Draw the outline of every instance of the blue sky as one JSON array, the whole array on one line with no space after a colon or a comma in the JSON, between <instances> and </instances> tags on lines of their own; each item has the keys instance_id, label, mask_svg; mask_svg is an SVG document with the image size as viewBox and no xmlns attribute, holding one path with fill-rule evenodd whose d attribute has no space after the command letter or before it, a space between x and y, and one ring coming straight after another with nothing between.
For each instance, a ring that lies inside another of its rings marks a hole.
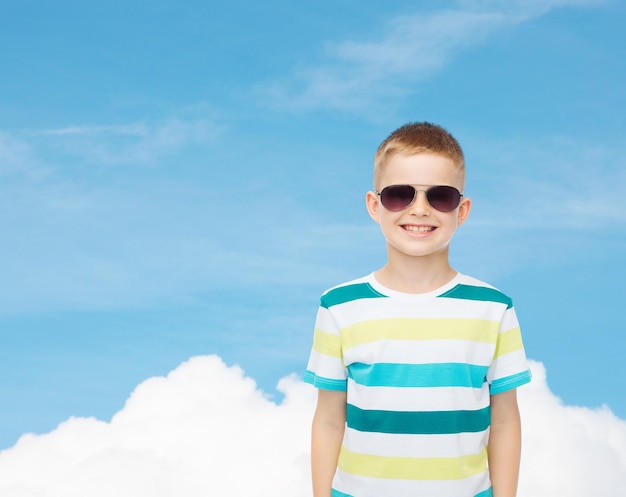
<instances>
[{"instance_id":1,"label":"blue sky","mask_svg":"<svg viewBox=\"0 0 626 497\"><path fill-rule=\"evenodd\" d=\"M0 449L12 446L24 432L46 433L71 416L112 417L140 381L166 373L194 355L217 354L228 364L237 363L270 394L281 377L305 369L319 294L334 284L366 274L384 263L384 240L364 209L364 196L371 183L372 153L391 130L408 121L429 120L446 126L460 141L466 154L472 214L453 242L452 261L457 270L487 280L514 297L529 357L545 364L551 390L568 405L606 406L625 419L626 333L621 316L626 244L626 134L625 5L616 1L575 0L416 2L228 2L109 1L103 4L5 0L0 18L0 278Z\"/></svg>"}]
</instances>

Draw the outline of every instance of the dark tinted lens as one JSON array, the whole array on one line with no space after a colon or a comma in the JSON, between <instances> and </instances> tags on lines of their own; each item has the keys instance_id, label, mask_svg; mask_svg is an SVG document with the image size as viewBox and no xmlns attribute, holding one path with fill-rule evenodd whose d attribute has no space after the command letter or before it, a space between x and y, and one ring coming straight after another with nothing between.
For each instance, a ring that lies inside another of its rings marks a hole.
<instances>
[{"instance_id":1,"label":"dark tinted lens","mask_svg":"<svg viewBox=\"0 0 626 497\"><path fill-rule=\"evenodd\" d=\"M456 188L449 186L437 186L429 188L426 192L426 196L429 203L432 207L442 212L450 212L457 208L460 202L461 194Z\"/></svg>"},{"instance_id":2,"label":"dark tinted lens","mask_svg":"<svg viewBox=\"0 0 626 497\"><path fill-rule=\"evenodd\" d=\"M380 196L383 206L390 211L399 211L404 209L411 204L415 196L416 192L415 188L409 185L394 185L386 187L382 190Z\"/></svg>"}]
</instances>

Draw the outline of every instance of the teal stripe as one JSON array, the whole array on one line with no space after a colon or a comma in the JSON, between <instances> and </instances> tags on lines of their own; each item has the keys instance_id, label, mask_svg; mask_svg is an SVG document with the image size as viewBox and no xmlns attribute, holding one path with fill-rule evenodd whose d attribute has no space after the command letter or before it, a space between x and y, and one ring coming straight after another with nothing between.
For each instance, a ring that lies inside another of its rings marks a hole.
<instances>
[{"instance_id":1,"label":"teal stripe","mask_svg":"<svg viewBox=\"0 0 626 497\"><path fill-rule=\"evenodd\" d=\"M531 374L530 370L526 370L526 371L512 375L502 378L494 380L490 386L490 395L494 395L505 392L512 389L519 387L531 381Z\"/></svg>"},{"instance_id":2,"label":"teal stripe","mask_svg":"<svg viewBox=\"0 0 626 497\"><path fill-rule=\"evenodd\" d=\"M348 494L338 491L333 488L332 490L331 488L331 497L353 497L352 495ZM493 497L492 489L490 486L490 488L486 490L475 495L474 497Z\"/></svg>"},{"instance_id":3,"label":"teal stripe","mask_svg":"<svg viewBox=\"0 0 626 497\"><path fill-rule=\"evenodd\" d=\"M315 374L314 372L307 370L303 377L303 381L312 385L320 389L326 390L343 391L347 391L347 381L322 377Z\"/></svg>"},{"instance_id":4,"label":"teal stripe","mask_svg":"<svg viewBox=\"0 0 626 497\"><path fill-rule=\"evenodd\" d=\"M332 490L331 488L331 497L353 497L352 495L341 492L333 488Z\"/></svg>"},{"instance_id":5,"label":"teal stripe","mask_svg":"<svg viewBox=\"0 0 626 497\"><path fill-rule=\"evenodd\" d=\"M328 308L337 305L360 299L377 298L386 298L386 296L373 289L369 283L360 283L339 287L331 290L321 297L321 307Z\"/></svg>"},{"instance_id":6,"label":"teal stripe","mask_svg":"<svg viewBox=\"0 0 626 497\"><path fill-rule=\"evenodd\" d=\"M490 408L486 407L480 410L472 411L432 411L422 412L363 410L348 403L346 416L347 420L347 426L358 431L394 434L453 434L484 431L490 426Z\"/></svg>"},{"instance_id":7,"label":"teal stripe","mask_svg":"<svg viewBox=\"0 0 626 497\"><path fill-rule=\"evenodd\" d=\"M348 366L348 376L359 385L375 387L460 387L481 388L485 381L488 367L484 366L461 363L404 364L382 363L372 364L354 363Z\"/></svg>"},{"instance_id":8,"label":"teal stripe","mask_svg":"<svg viewBox=\"0 0 626 497\"><path fill-rule=\"evenodd\" d=\"M439 298L452 298L469 300L484 301L506 304L508 309L514 306L513 305L511 298L499 291L495 289L487 287L464 285L460 284L450 290L440 295Z\"/></svg>"},{"instance_id":9,"label":"teal stripe","mask_svg":"<svg viewBox=\"0 0 626 497\"><path fill-rule=\"evenodd\" d=\"M475 495L474 497L493 497L492 489L490 486L490 488L486 490Z\"/></svg>"}]
</instances>

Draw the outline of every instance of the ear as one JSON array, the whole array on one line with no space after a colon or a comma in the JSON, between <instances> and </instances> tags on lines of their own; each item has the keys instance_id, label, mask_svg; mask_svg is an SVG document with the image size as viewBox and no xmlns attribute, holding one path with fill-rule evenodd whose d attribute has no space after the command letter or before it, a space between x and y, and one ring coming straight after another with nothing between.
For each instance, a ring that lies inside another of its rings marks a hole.
<instances>
[{"instance_id":1,"label":"ear","mask_svg":"<svg viewBox=\"0 0 626 497\"><path fill-rule=\"evenodd\" d=\"M458 209L457 226L462 225L467 219L471 210L472 200L468 197L463 197Z\"/></svg>"},{"instance_id":2,"label":"ear","mask_svg":"<svg viewBox=\"0 0 626 497\"><path fill-rule=\"evenodd\" d=\"M372 191L368 191L365 198L367 210L370 216L376 223L380 223L379 216L379 212L380 206L379 202L378 195Z\"/></svg>"}]
</instances>

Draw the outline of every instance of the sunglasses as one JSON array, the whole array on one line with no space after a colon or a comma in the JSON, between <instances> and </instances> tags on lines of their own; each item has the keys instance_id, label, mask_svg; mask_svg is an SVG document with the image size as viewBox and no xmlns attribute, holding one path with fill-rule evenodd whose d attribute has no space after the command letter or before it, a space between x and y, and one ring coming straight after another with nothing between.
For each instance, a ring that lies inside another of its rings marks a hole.
<instances>
[{"instance_id":1,"label":"sunglasses","mask_svg":"<svg viewBox=\"0 0 626 497\"><path fill-rule=\"evenodd\" d=\"M434 186L430 187L425 190L418 190L414 187L410 185L391 185L384 188L379 192L375 190L375 193L380 196L381 204L388 210L394 212L400 211L412 205L416 198L418 191L424 191L428 202L434 209L445 213L453 211L458 207L463 196L457 189L451 186Z\"/></svg>"}]
</instances>

